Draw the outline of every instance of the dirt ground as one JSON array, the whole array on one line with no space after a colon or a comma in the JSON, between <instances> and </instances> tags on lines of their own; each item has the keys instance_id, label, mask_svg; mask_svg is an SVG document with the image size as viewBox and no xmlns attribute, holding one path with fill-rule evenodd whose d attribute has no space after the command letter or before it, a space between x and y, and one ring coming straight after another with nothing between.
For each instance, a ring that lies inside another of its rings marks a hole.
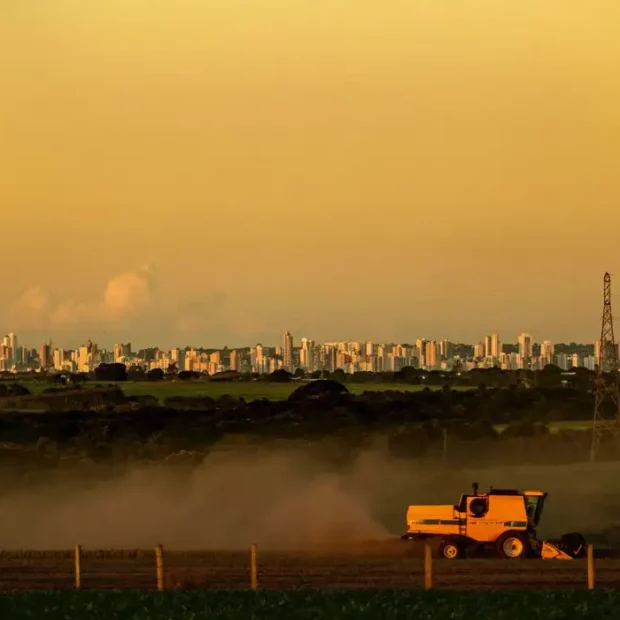
<instances>
[{"instance_id":1,"label":"dirt ground","mask_svg":"<svg viewBox=\"0 0 620 620\"><path fill-rule=\"evenodd\" d=\"M271 552L258 550L258 579L260 588L271 590L310 588L422 588L424 581L424 564L419 554L406 549L406 543L369 543L362 547L296 552ZM516 561L489 559L442 560L437 558L433 562L433 586L440 589L544 589L585 588L587 583L586 560L546 561L535 559ZM166 588L248 588L250 584L249 552L166 552L164 558ZM97 552L84 552L81 561L81 583L83 589L154 589L156 585L155 555L153 551ZM75 587L74 556L70 551L22 553L4 551L0 556L0 590L33 589L67 589ZM612 588L620 587L620 557L602 557L595 560L597 587Z\"/></svg>"}]
</instances>

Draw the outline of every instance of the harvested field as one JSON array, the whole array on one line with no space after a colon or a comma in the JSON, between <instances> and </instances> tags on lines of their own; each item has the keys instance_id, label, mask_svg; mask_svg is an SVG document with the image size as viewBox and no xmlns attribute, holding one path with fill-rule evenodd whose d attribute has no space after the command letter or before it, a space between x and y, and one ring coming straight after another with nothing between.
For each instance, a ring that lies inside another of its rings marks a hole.
<instances>
[{"instance_id":1,"label":"harvested field","mask_svg":"<svg viewBox=\"0 0 620 620\"><path fill-rule=\"evenodd\" d=\"M377 588L382 589L418 589L423 587L423 562L420 557L380 549L363 552L344 550L338 553L316 552L259 552L258 571L259 587L264 590ZM586 589L586 564L585 560L563 561L524 560L516 561L485 559L450 561L437 559L433 564L433 584L435 588L445 590ZM167 589L205 588L212 589L248 589L250 584L249 552L166 551L165 556L165 584ZM154 551L89 551L82 554L82 588L89 590L129 589L156 589L155 555ZM70 551L28 552L0 552L0 590L74 589L74 554ZM620 558L599 558L596 562L596 586L602 588L620 588Z\"/></svg>"}]
</instances>

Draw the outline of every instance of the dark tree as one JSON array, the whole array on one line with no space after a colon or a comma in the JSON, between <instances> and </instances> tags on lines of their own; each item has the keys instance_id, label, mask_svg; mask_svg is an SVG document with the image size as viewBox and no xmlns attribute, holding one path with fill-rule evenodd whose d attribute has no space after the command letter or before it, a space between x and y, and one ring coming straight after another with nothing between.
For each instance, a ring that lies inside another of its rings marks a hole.
<instances>
[{"instance_id":1,"label":"dark tree","mask_svg":"<svg viewBox=\"0 0 620 620\"><path fill-rule=\"evenodd\" d=\"M187 371L185 370L178 373L177 378L184 381L187 380L195 380L199 378L200 378L200 373L193 371Z\"/></svg>"},{"instance_id":2,"label":"dark tree","mask_svg":"<svg viewBox=\"0 0 620 620\"><path fill-rule=\"evenodd\" d=\"M117 363L106 364L102 362L95 370L95 378L99 381L125 381L129 378L125 364Z\"/></svg>"},{"instance_id":3,"label":"dark tree","mask_svg":"<svg viewBox=\"0 0 620 620\"><path fill-rule=\"evenodd\" d=\"M340 383L344 383L346 380L346 375L343 369L336 369L330 374L329 378Z\"/></svg>"},{"instance_id":4,"label":"dark tree","mask_svg":"<svg viewBox=\"0 0 620 620\"><path fill-rule=\"evenodd\" d=\"M160 368L153 368L155 369L150 369L147 373L147 380L152 381L160 381L164 379L164 373L162 369Z\"/></svg>"},{"instance_id":5,"label":"dark tree","mask_svg":"<svg viewBox=\"0 0 620 620\"><path fill-rule=\"evenodd\" d=\"M147 380L147 374L144 368L136 365L137 366L131 366L128 370L128 379L131 381L143 381Z\"/></svg>"},{"instance_id":6,"label":"dark tree","mask_svg":"<svg viewBox=\"0 0 620 620\"><path fill-rule=\"evenodd\" d=\"M289 402L296 402L306 400L323 400L330 399L341 396L348 395L349 391L345 386L337 382L330 380L318 380L303 385L295 390L289 397Z\"/></svg>"},{"instance_id":7,"label":"dark tree","mask_svg":"<svg viewBox=\"0 0 620 620\"><path fill-rule=\"evenodd\" d=\"M285 383L290 382L293 376L291 373L283 369L279 369L268 375L268 381L273 382L281 383Z\"/></svg>"}]
</instances>

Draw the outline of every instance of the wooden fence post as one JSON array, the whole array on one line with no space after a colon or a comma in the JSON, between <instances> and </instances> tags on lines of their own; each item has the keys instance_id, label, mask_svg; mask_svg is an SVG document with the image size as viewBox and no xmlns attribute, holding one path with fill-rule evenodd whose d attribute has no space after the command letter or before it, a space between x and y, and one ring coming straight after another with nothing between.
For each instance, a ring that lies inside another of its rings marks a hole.
<instances>
[{"instance_id":1,"label":"wooden fence post","mask_svg":"<svg viewBox=\"0 0 620 620\"><path fill-rule=\"evenodd\" d=\"M75 588L80 591L81 587L81 545L77 544L75 547L74 555L75 569Z\"/></svg>"},{"instance_id":2,"label":"wooden fence post","mask_svg":"<svg viewBox=\"0 0 620 620\"><path fill-rule=\"evenodd\" d=\"M447 428L443 428L442 430L443 440L442 459L445 464L447 461L447 443L448 437Z\"/></svg>"},{"instance_id":3,"label":"wooden fence post","mask_svg":"<svg viewBox=\"0 0 620 620\"><path fill-rule=\"evenodd\" d=\"M426 542L425 545L424 570L424 586L426 590L430 590L432 587L432 556L430 543Z\"/></svg>"},{"instance_id":4,"label":"wooden fence post","mask_svg":"<svg viewBox=\"0 0 620 620\"><path fill-rule=\"evenodd\" d=\"M252 590L257 590L258 586L257 556L257 544L252 544L250 548L250 565L251 587Z\"/></svg>"},{"instance_id":5,"label":"wooden fence post","mask_svg":"<svg viewBox=\"0 0 620 620\"><path fill-rule=\"evenodd\" d=\"M157 588L160 592L164 590L164 572L163 551L163 547L161 544L156 546L155 550L156 560L156 566Z\"/></svg>"},{"instance_id":6,"label":"wooden fence post","mask_svg":"<svg viewBox=\"0 0 620 620\"><path fill-rule=\"evenodd\" d=\"M589 590L593 590L595 587L595 573L594 562L593 545L588 543L587 548L587 565L588 587Z\"/></svg>"}]
</instances>

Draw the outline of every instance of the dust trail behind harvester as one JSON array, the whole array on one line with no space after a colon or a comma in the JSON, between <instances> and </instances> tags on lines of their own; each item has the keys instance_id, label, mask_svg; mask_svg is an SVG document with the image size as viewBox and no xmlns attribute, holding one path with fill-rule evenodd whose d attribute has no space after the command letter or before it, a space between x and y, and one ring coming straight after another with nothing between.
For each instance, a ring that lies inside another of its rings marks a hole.
<instances>
[{"instance_id":1,"label":"dust trail behind harvester","mask_svg":"<svg viewBox=\"0 0 620 620\"><path fill-rule=\"evenodd\" d=\"M0 546L6 548L26 548L47 549L70 548L77 542L91 548L126 548L149 547L160 542L169 547L188 549L226 549L243 548L253 542L273 548L291 548L387 536L384 528L375 520L363 494L358 493L355 470L345 474L330 473L318 462L287 448L266 454L248 454L243 449L212 453L193 470L164 465L137 468L119 477L90 482L85 489L83 476L77 471L70 480L66 473L56 481L0 498Z\"/></svg>"},{"instance_id":2,"label":"dust trail behind harvester","mask_svg":"<svg viewBox=\"0 0 620 620\"><path fill-rule=\"evenodd\" d=\"M369 551L384 540L380 548L400 553L403 545L390 546L403 531L405 511L409 503L455 503L475 479L484 486L540 488L551 493L547 514L543 517L542 532L550 536L567 531L599 531L609 525L620 502L620 464L565 467L498 467L484 471L442 470L439 464L391 459L381 445L364 450L347 466L333 467L315 453L303 452L302 444L254 451L235 448L212 452L194 469L164 464L136 467L124 473L95 478L79 469L56 474L50 481L0 497L0 548L67 549L78 543L90 548L149 548L158 543L177 549L242 549L255 542L264 548L281 549L324 547Z\"/></svg>"}]
</instances>

